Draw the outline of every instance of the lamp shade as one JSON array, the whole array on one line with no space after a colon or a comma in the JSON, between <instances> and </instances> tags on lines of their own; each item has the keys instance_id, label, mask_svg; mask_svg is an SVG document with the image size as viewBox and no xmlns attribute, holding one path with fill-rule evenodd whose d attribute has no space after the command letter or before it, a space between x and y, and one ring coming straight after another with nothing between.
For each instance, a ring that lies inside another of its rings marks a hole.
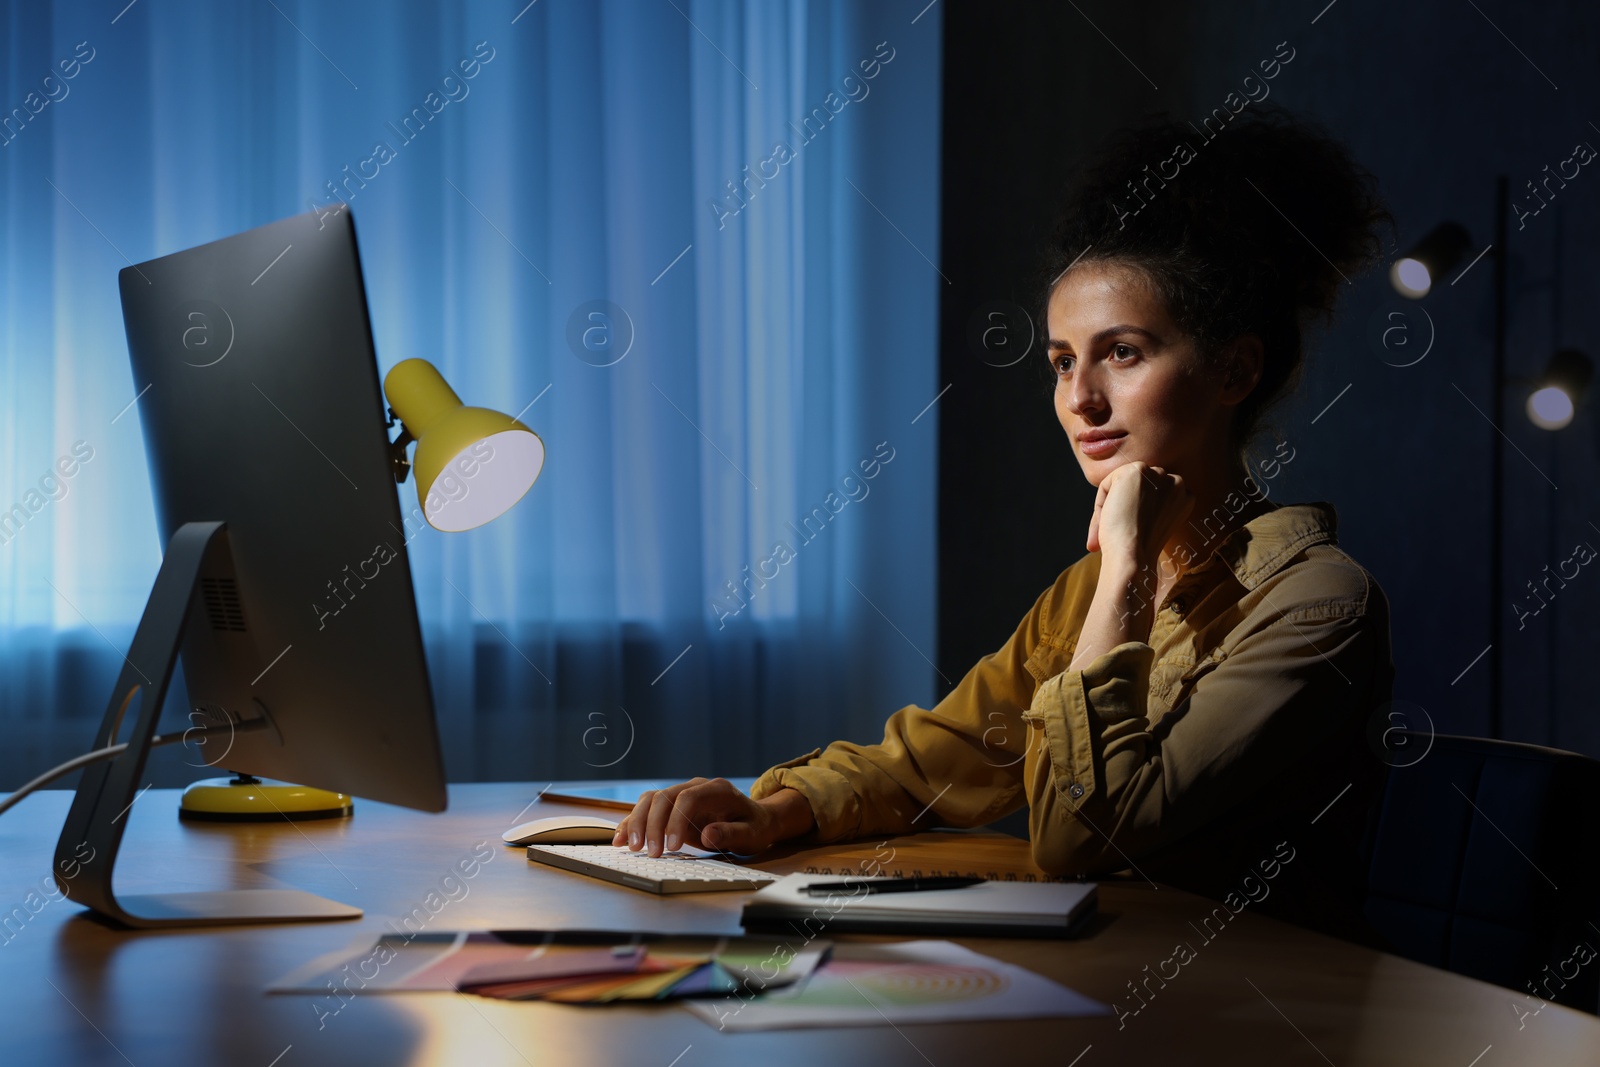
<instances>
[{"instance_id":1,"label":"lamp shade","mask_svg":"<svg viewBox=\"0 0 1600 1067\"><path fill-rule=\"evenodd\" d=\"M1465 228L1455 222L1444 222L1435 227L1390 267L1390 280L1397 292L1413 299L1420 299L1428 294L1434 283L1461 261L1471 246L1471 236Z\"/></svg>"},{"instance_id":2,"label":"lamp shade","mask_svg":"<svg viewBox=\"0 0 1600 1067\"><path fill-rule=\"evenodd\" d=\"M1552 431L1562 429L1572 421L1576 407L1581 402L1593 375L1593 363L1582 350L1565 348L1557 351L1550 360L1536 390L1530 396L1527 403L1527 412L1531 421L1540 428Z\"/></svg>"},{"instance_id":3,"label":"lamp shade","mask_svg":"<svg viewBox=\"0 0 1600 1067\"><path fill-rule=\"evenodd\" d=\"M407 431L417 442L413 463L418 495L426 521L440 531L461 532L490 522L516 504L540 475L545 457L543 442L530 428L508 415L485 408L466 406L431 363L416 357L397 364L385 377L384 390L389 403Z\"/></svg>"}]
</instances>

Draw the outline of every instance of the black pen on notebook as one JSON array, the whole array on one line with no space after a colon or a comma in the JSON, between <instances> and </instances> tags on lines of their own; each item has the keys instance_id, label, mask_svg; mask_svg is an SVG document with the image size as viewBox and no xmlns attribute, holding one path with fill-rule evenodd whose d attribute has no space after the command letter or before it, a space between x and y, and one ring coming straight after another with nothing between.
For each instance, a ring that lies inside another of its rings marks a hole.
<instances>
[{"instance_id":1,"label":"black pen on notebook","mask_svg":"<svg viewBox=\"0 0 1600 1067\"><path fill-rule=\"evenodd\" d=\"M831 895L835 893L864 891L868 894L940 890L966 887L983 883L987 879L975 877L941 877L919 878L871 878L829 882L809 883L800 890L807 895Z\"/></svg>"}]
</instances>

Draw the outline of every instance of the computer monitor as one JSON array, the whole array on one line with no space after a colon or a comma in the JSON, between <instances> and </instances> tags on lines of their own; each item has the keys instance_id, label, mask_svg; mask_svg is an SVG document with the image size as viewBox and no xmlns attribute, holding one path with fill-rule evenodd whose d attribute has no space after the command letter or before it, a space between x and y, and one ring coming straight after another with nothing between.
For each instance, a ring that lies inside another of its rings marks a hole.
<instances>
[{"instance_id":1,"label":"computer monitor","mask_svg":"<svg viewBox=\"0 0 1600 1067\"><path fill-rule=\"evenodd\" d=\"M58 845L56 879L67 896L130 926L354 917L360 910L295 891L259 890L117 898L110 879L127 805L133 803L178 650L191 706L222 735L205 755L229 771L274 777L428 811L446 808L445 778L406 545L420 518L402 516L354 229L350 211L302 215L124 269L118 277L164 560L103 722L97 748L117 743L127 717L137 715L127 751L86 771Z\"/></svg>"}]
</instances>

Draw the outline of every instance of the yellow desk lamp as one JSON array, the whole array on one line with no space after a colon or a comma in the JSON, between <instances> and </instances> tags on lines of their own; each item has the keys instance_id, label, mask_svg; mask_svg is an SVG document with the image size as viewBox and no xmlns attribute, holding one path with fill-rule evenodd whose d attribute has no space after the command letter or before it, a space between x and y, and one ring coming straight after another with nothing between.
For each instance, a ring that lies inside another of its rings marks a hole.
<instances>
[{"instance_id":1,"label":"yellow desk lamp","mask_svg":"<svg viewBox=\"0 0 1600 1067\"><path fill-rule=\"evenodd\" d=\"M406 480L405 445L414 439L417 444L414 463L418 496L428 523L443 532L461 532L488 523L514 506L536 481L546 456L541 438L528 427L510 416L484 408L465 406L435 368L425 360L413 358L397 364L385 378L384 389L394 415L402 422L402 433L394 444L397 482Z\"/></svg>"},{"instance_id":2,"label":"yellow desk lamp","mask_svg":"<svg viewBox=\"0 0 1600 1067\"><path fill-rule=\"evenodd\" d=\"M545 452L541 437L515 418L486 408L465 406L433 364L415 357L396 364L384 379L384 391L390 405L391 427L398 418L402 430L391 446L396 482L403 483L414 466L418 499L427 523L443 532L461 532L486 524L513 507L533 485L543 468ZM185 790L180 807L180 817L206 821L302 820L347 817L352 813L352 799L346 794L297 785L265 783L249 775L195 781ZM406 448L416 442L415 461L406 458Z\"/></svg>"}]
</instances>

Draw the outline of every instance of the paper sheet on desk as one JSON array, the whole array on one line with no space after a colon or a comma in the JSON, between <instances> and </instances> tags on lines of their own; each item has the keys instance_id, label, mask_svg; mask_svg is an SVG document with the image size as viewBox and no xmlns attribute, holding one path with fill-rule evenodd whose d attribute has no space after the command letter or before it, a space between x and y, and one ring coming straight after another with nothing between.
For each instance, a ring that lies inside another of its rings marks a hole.
<instances>
[{"instance_id":1,"label":"paper sheet on desk","mask_svg":"<svg viewBox=\"0 0 1600 1067\"><path fill-rule=\"evenodd\" d=\"M683 1001L682 1006L714 1027L732 1032L774 1029L1108 1015L1111 1008L1021 967L985 956L949 941L925 940L886 944L834 944L832 956L804 982L753 998L734 996L713 1000Z\"/></svg>"}]
</instances>

